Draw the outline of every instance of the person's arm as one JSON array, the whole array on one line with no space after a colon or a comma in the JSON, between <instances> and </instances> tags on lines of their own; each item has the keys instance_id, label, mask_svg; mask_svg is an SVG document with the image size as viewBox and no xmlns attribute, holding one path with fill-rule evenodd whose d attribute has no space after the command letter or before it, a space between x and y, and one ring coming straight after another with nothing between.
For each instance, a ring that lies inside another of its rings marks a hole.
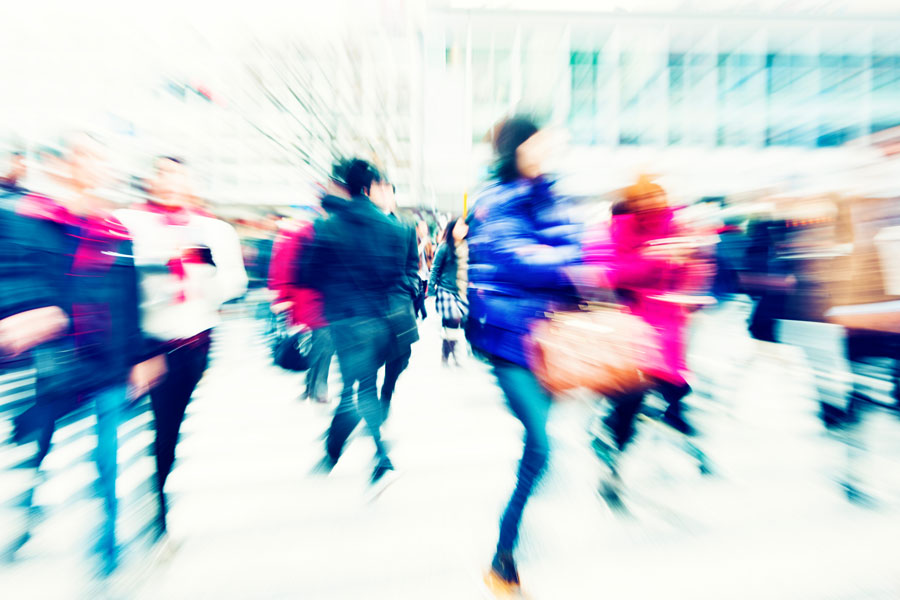
<instances>
[{"instance_id":1,"label":"person's arm","mask_svg":"<svg viewBox=\"0 0 900 600\"><path fill-rule=\"evenodd\" d=\"M69 325L69 317L59 306L58 271L52 251L44 246L54 233L43 229L52 226L41 221L0 209L0 352L17 355L65 333Z\"/></svg>"},{"instance_id":2,"label":"person's arm","mask_svg":"<svg viewBox=\"0 0 900 600\"><path fill-rule=\"evenodd\" d=\"M553 246L540 243L530 221L524 215L511 218L507 217L482 224L469 234L470 257L481 255L489 257L489 262L484 260L470 261L469 271L483 271L481 279L510 283L526 288L544 288L567 287L571 283L565 272L566 267L580 262L580 246L575 242Z\"/></svg>"},{"instance_id":3,"label":"person's arm","mask_svg":"<svg viewBox=\"0 0 900 600\"><path fill-rule=\"evenodd\" d=\"M419 294L419 259L417 237L416 231L413 227L409 227L407 235L408 237L408 245L405 266L404 278L407 290L412 300L415 301Z\"/></svg>"},{"instance_id":4,"label":"person's arm","mask_svg":"<svg viewBox=\"0 0 900 600\"><path fill-rule=\"evenodd\" d=\"M141 300L139 278L133 256L133 243L124 242L119 254L127 256L127 263L121 267L123 271L122 284L124 316L122 335L126 338L127 363L132 367L129 375L130 391L134 399L142 397L160 381L166 372L165 356L158 344L146 338L141 327Z\"/></svg>"},{"instance_id":5,"label":"person's arm","mask_svg":"<svg viewBox=\"0 0 900 600\"><path fill-rule=\"evenodd\" d=\"M437 287L437 284L443 273L447 256L447 243L443 243L438 249L434 259L433 265L428 284L429 290L431 294L434 294Z\"/></svg>"},{"instance_id":6,"label":"person's arm","mask_svg":"<svg viewBox=\"0 0 900 600\"><path fill-rule=\"evenodd\" d=\"M214 279L216 283L219 304L241 297L246 292L248 284L248 277L246 272L239 238L233 227L223 221L214 221L214 243L210 247L216 270Z\"/></svg>"}]
</instances>

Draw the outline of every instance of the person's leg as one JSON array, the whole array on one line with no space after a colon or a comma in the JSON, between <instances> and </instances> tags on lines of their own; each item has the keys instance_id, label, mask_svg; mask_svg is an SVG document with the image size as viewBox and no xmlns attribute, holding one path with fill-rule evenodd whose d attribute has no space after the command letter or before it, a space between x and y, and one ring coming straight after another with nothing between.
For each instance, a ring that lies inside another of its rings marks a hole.
<instances>
[{"instance_id":1,"label":"person's leg","mask_svg":"<svg viewBox=\"0 0 900 600\"><path fill-rule=\"evenodd\" d=\"M604 424L611 434L618 450L622 451L633 438L635 430L634 423L643 401L644 392L633 392L610 398L612 405L612 410L604 420Z\"/></svg>"},{"instance_id":2,"label":"person's leg","mask_svg":"<svg viewBox=\"0 0 900 600\"><path fill-rule=\"evenodd\" d=\"M516 486L501 519L500 532L493 568L505 581L517 583L518 578L512 556L518 537L524 507L546 467L549 459L549 444L546 428L551 402L551 398L532 373L523 367L502 361L494 361L494 372L511 410L525 428L523 455L519 465Z\"/></svg>"},{"instance_id":3,"label":"person's leg","mask_svg":"<svg viewBox=\"0 0 900 600\"><path fill-rule=\"evenodd\" d=\"M93 399L96 408L97 422L97 446L95 450L95 459L99 475L98 484L98 491L103 501L105 516L97 548L103 563L104 572L108 574L116 568L118 557L115 530L117 515L116 480L117 476L118 427L126 401L127 388L123 385L104 390L96 394Z\"/></svg>"},{"instance_id":4,"label":"person's leg","mask_svg":"<svg viewBox=\"0 0 900 600\"><path fill-rule=\"evenodd\" d=\"M386 420L389 413L390 405L397 381L399 377L408 366L412 351L410 347L404 352L386 363L385 367L384 378L381 391L381 404L383 411L383 420Z\"/></svg>"},{"instance_id":5,"label":"person's leg","mask_svg":"<svg viewBox=\"0 0 900 600\"><path fill-rule=\"evenodd\" d=\"M175 452L181 427L189 401L207 366L210 343L208 338L205 342L176 350L170 353L167 359L168 371L165 378L150 394L156 429L155 450L157 467L156 488L160 508L158 525L159 533L165 533L167 526L166 520L167 512L166 498L164 491L166 482L175 461Z\"/></svg>"},{"instance_id":6,"label":"person's leg","mask_svg":"<svg viewBox=\"0 0 900 600\"><path fill-rule=\"evenodd\" d=\"M313 331L312 336L312 344L309 368L307 372L305 396L319 402L327 402L327 383L333 349L330 334L326 326Z\"/></svg>"},{"instance_id":7,"label":"person's leg","mask_svg":"<svg viewBox=\"0 0 900 600\"><path fill-rule=\"evenodd\" d=\"M685 382L677 383L662 381L656 387L668 405L662 418L664 422L678 431L689 436L695 434L695 429L688 423L684 417L683 398L691 392L691 386Z\"/></svg>"},{"instance_id":8,"label":"person's leg","mask_svg":"<svg viewBox=\"0 0 900 600\"><path fill-rule=\"evenodd\" d=\"M346 363L338 357L343 383L343 387L340 401L334 414L326 436L326 460L329 466L328 471L336 464L342 454L346 441L361 419L354 398L354 381L350 379L351 375L342 366Z\"/></svg>"}]
</instances>

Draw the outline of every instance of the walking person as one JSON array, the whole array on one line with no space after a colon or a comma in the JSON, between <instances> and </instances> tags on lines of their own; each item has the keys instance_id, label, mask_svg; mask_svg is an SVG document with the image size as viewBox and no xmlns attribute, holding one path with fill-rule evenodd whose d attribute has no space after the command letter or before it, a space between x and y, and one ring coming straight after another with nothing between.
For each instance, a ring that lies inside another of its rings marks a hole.
<instances>
[{"instance_id":1,"label":"walking person","mask_svg":"<svg viewBox=\"0 0 900 600\"><path fill-rule=\"evenodd\" d=\"M620 506L617 460L634 436L636 420L648 392L656 391L668 405L661 417L662 422L684 436L695 436L695 428L686 420L683 399L692 392L687 380L687 331L691 309L700 305L692 305L691 295L701 288L713 266L681 240L685 234L666 198L664 189L642 177L638 183L626 189L622 200L613 205L611 222L592 231L585 242L585 264L600 268L606 286L615 293L628 312L642 318L653 337L647 341L657 351L646 355L641 370L650 382L650 386L610 396L612 407L593 443L595 452L611 468L612 480L601 483L601 495L614 506ZM685 443L686 448L698 461L701 472L709 472L709 466L704 454L691 443ZM696 296L697 302L706 297Z\"/></svg>"},{"instance_id":2,"label":"walking person","mask_svg":"<svg viewBox=\"0 0 900 600\"><path fill-rule=\"evenodd\" d=\"M428 225L425 221L418 221L416 228L418 242L418 291L415 300L415 313L417 317L420 315L422 320L427 319L426 303L429 275L431 269L433 264L434 252Z\"/></svg>"},{"instance_id":3,"label":"walking person","mask_svg":"<svg viewBox=\"0 0 900 600\"><path fill-rule=\"evenodd\" d=\"M402 337L396 338L385 364L380 398L384 419L387 419L398 379L408 366L412 352L412 343L418 338ZM405 268L406 273L416 272L419 262L416 229L401 222L396 213L395 187L383 177L383 181L373 183L371 191L371 200L396 223L406 229L409 240ZM411 281L400 279L392 290L393 306L391 313L396 323L394 328L400 331L417 331L415 311L415 303L422 290L417 281Z\"/></svg>"},{"instance_id":4,"label":"walking person","mask_svg":"<svg viewBox=\"0 0 900 600\"><path fill-rule=\"evenodd\" d=\"M59 170L59 199L32 194L20 197L5 218L0 243L2 302L0 320L0 353L13 357L27 354L36 371L34 404L15 419L14 439L20 443L37 439L38 452L31 464L38 470L49 451L57 421L82 406L92 406L96 415L97 445L93 452L99 476L98 492L103 502L104 520L94 549L100 560L100 575L107 576L117 569L120 553L116 532L118 505L116 491L118 439L117 430L127 400L142 396L162 375L161 359L151 358L139 325L138 285L129 232L108 210L105 201L96 194L102 185L102 146L90 136L77 136L54 167ZM36 520L32 488L25 499L29 513L27 529L6 552L12 558L28 540Z\"/></svg>"},{"instance_id":5,"label":"walking person","mask_svg":"<svg viewBox=\"0 0 900 600\"><path fill-rule=\"evenodd\" d=\"M305 248L309 247L313 234L313 220L291 222L282 228L275 242L269 275L269 288L275 292L276 296L272 303L272 311L278 314L286 311L290 327L305 327L312 331L309 365L306 374L306 384L300 400L309 399L319 403L328 403L328 377L334 350L320 294L317 290L301 286L297 280L300 258Z\"/></svg>"},{"instance_id":6,"label":"walking person","mask_svg":"<svg viewBox=\"0 0 900 600\"><path fill-rule=\"evenodd\" d=\"M468 283L468 246L466 240L469 228L462 218L451 220L445 229L443 241L436 254L428 286L430 294L436 296L436 309L442 320L442 364L447 367L451 355L458 366L457 347L463 339L463 321L468 315L468 304L466 298L466 290Z\"/></svg>"},{"instance_id":7,"label":"walking person","mask_svg":"<svg viewBox=\"0 0 900 600\"><path fill-rule=\"evenodd\" d=\"M484 582L496 594L512 594L519 592L520 582L514 554L524 509L547 465L549 457L547 424L552 398L529 367L526 345L532 325L552 309L574 303L574 289L566 273L567 267L579 263L578 228L569 224L561 215L560 205L551 183L543 174L542 163L546 153L545 135L527 118L515 117L503 124L495 142L497 157L494 173L495 181L483 192L474 207L468 235L468 297L470 314L467 324L468 339L476 351L487 359L512 412L524 427L524 446L515 488L500 520L500 534L493 560Z\"/></svg>"},{"instance_id":8,"label":"walking person","mask_svg":"<svg viewBox=\"0 0 900 600\"><path fill-rule=\"evenodd\" d=\"M134 239L135 262L139 270L143 301L142 330L165 355L167 377L150 394L156 433L154 448L157 470L155 483L158 506L155 534L158 540L168 533L165 485L175 461L178 437L188 404L207 367L213 329L220 323L219 309L223 303L245 294L248 281L243 262L239 237L230 225L213 217L200 214L188 189L184 161L174 157L158 157L148 203L135 208L116 211L116 215L128 228Z\"/></svg>"},{"instance_id":9,"label":"walking person","mask_svg":"<svg viewBox=\"0 0 900 600\"><path fill-rule=\"evenodd\" d=\"M413 296L417 274L414 265L408 266L410 236L407 230L373 204L369 197L372 187L382 179L378 171L364 160L352 160L347 170L346 185L351 198L316 223L312 245L301 261L302 280L311 282L323 294L326 316L330 324L344 386L340 401L327 434L325 456L320 466L323 471L330 471L338 462L347 439L361 416L375 444L376 454L371 484L382 484L386 475L395 470L380 434L385 415L376 388L378 370L386 363L394 349L411 344L418 336L414 320L408 321L409 302L400 303L395 290L407 288L407 299ZM358 384L357 392L352 391L354 384Z\"/></svg>"}]
</instances>

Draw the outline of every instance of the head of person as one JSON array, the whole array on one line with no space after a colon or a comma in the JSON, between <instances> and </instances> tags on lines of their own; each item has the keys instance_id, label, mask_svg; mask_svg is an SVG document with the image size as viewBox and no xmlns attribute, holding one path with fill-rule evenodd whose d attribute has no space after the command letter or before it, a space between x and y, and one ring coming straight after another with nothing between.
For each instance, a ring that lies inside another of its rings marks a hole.
<instances>
[{"instance_id":1,"label":"head of person","mask_svg":"<svg viewBox=\"0 0 900 600\"><path fill-rule=\"evenodd\" d=\"M149 190L154 202L175 208L186 208L190 202L188 190L186 168L183 160L173 156L161 156L156 159L154 167L154 174L149 185Z\"/></svg>"},{"instance_id":2,"label":"head of person","mask_svg":"<svg viewBox=\"0 0 900 600\"><path fill-rule=\"evenodd\" d=\"M631 214L641 216L647 216L658 215L665 212L669 208L665 192L662 187L652 181L649 176L642 175L635 184L626 188L623 193L621 201L617 203L614 209L614 214Z\"/></svg>"},{"instance_id":3,"label":"head of person","mask_svg":"<svg viewBox=\"0 0 900 600\"><path fill-rule=\"evenodd\" d=\"M530 118L522 116L515 116L505 121L500 127L494 143L496 154L496 159L493 171L496 178L502 183L508 183L521 179L535 179L543 175L543 164L547 157L548 151L548 146L539 128Z\"/></svg>"},{"instance_id":4,"label":"head of person","mask_svg":"<svg viewBox=\"0 0 900 600\"><path fill-rule=\"evenodd\" d=\"M5 175L3 175L3 180L6 185L15 186L21 183L25 178L27 171L24 152L20 151L15 151L10 154Z\"/></svg>"},{"instance_id":5,"label":"head of person","mask_svg":"<svg viewBox=\"0 0 900 600\"><path fill-rule=\"evenodd\" d=\"M347 167L346 180L347 191L351 197L369 196L373 184L382 182L382 177L378 170L367 161L360 159L352 159Z\"/></svg>"},{"instance_id":6,"label":"head of person","mask_svg":"<svg viewBox=\"0 0 900 600\"><path fill-rule=\"evenodd\" d=\"M385 176L381 175L372 183L369 196L373 203L386 214L393 214L396 210L395 187Z\"/></svg>"},{"instance_id":7,"label":"head of person","mask_svg":"<svg viewBox=\"0 0 900 600\"><path fill-rule=\"evenodd\" d=\"M347 188L347 177L350 164L350 161L343 159L338 159L332 166L331 176L326 186L326 193L330 195L342 198L349 199L350 195Z\"/></svg>"},{"instance_id":8,"label":"head of person","mask_svg":"<svg viewBox=\"0 0 900 600\"><path fill-rule=\"evenodd\" d=\"M105 150L99 139L87 133L79 133L69 138L66 144L66 149L59 161L65 182L74 190L81 193L97 190L105 183L108 175L105 160Z\"/></svg>"},{"instance_id":9,"label":"head of person","mask_svg":"<svg viewBox=\"0 0 900 600\"><path fill-rule=\"evenodd\" d=\"M427 223L423 220L419 220L416 224L416 231L418 236L420 240L426 240L429 236L429 228Z\"/></svg>"},{"instance_id":10,"label":"head of person","mask_svg":"<svg viewBox=\"0 0 900 600\"><path fill-rule=\"evenodd\" d=\"M465 239L468 233L468 225L462 217L450 220L447 225L444 232L443 239L444 243L454 247L456 246Z\"/></svg>"}]
</instances>

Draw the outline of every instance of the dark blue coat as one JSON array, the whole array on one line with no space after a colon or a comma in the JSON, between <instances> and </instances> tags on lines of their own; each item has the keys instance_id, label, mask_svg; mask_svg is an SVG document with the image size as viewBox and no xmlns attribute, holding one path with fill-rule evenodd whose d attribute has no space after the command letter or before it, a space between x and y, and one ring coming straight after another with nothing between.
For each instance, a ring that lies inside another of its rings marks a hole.
<instances>
[{"instance_id":1,"label":"dark blue coat","mask_svg":"<svg viewBox=\"0 0 900 600\"><path fill-rule=\"evenodd\" d=\"M535 320L544 318L549 311L570 305L577 301L576 294L564 270L581 262L580 237L581 227L573 223L563 214L567 206L556 199L550 182L542 180L532 183L524 180L510 183L492 185L477 199L469 225L468 300L471 308L466 333L473 347L482 352L528 367L524 342Z\"/></svg>"}]
</instances>

